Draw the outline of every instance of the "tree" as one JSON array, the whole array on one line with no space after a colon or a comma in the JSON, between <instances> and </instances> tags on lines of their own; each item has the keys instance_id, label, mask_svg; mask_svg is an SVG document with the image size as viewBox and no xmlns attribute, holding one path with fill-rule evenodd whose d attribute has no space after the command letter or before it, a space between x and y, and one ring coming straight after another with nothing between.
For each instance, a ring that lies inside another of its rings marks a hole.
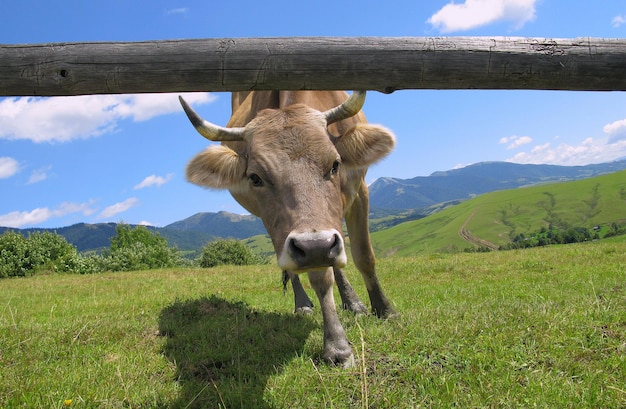
<instances>
[{"instance_id":1,"label":"tree","mask_svg":"<svg viewBox=\"0 0 626 409\"><path fill-rule=\"evenodd\" d=\"M201 267L206 268L214 267L220 265L239 265L266 264L267 260L257 255L241 242L236 240L229 239L227 240L218 240L208 243L203 249L199 262Z\"/></svg>"},{"instance_id":2,"label":"tree","mask_svg":"<svg viewBox=\"0 0 626 409\"><path fill-rule=\"evenodd\" d=\"M0 277L24 276L28 274L29 270L25 262L27 251L27 244L26 240L21 234L8 230L0 236Z\"/></svg>"},{"instance_id":3,"label":"tree","mask_svg":"<svg viewBox=\"0 0 626 409\"><path fill-rule=\"evenodd\" d=\"M55 272L75 272L84 273L87 266L81 259L75 247L67 242L65 238L55 233L45 232L36 232L25 238L21 234L11 231L6 231L0 238L0 277L23 276L32 275L42 271Z\"/></svg>"},{"instance_id":4,"label":"tree","mask_svg":"<svg viewBox=\"0 0 626 409\"><path fill-rule=\"evenodd\" d=\"M162 237L156 232L151 232L144 226L137 226L134 228L126 224L119 224L116 228L116 235L111 240L110 250L104 254L105 264L102 269L117 271L144 270L154 268L159 268L174 267L180 264L180 258L177 249L169 247L166 239Z\"/></svg>"}]
</instances>

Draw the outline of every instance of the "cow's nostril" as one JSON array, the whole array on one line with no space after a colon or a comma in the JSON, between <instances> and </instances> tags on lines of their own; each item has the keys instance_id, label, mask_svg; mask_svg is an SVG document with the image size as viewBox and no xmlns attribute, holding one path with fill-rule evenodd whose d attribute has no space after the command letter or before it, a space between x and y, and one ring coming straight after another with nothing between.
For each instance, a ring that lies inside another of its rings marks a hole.
<instances>
[{"instance_id":1,"label":"cow's nostril","mask_svg":"<svg viewBox=\"0 0 626 409\"><path fill-rule=\"evenodd\" d=\"M341 252L343 248L341 244L341 239L338 234L334 234L333 239L333 241L330 247L328 255L330 258L334 258L338 256Z\"/></svg>"},{"instance_id":2,"label":"cow's nostril","mask_svg":"<svg viewBox=\"0 0 626 409\"><path fill-rule=\"evenodd\" d=\"M294 256L302 258L306 257L306 253L298 244L298 240L295 238L291 238L289 242L289 248L292 253Z\"/></svg>"}]
</instances>

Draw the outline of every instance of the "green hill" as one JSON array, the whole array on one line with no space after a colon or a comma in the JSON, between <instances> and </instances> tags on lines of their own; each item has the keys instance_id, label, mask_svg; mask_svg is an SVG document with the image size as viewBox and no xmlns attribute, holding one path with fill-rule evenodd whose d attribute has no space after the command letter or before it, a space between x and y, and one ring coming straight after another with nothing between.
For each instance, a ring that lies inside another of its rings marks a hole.
<instances>
[{"instance_id":1,"label":"green hill","mask_svg":"<svg viewBox=\"0 0 626 409\"><path fill-rule=\"evenodd\" d=\"M264 256L272 256L275 254L273 245L271 240L268 234L259 234L261 235L252 236L245 239L240 239L244 244L257 254Z\"/></svg>"},{"instance_id":2,"label":"green hill","mask_svg":"<svg viewBox=\"0 0 626 409\"><path fill-rule=\"evenodd\" d=\"M578 180L594 177L619 171L626 169L626 159L617 161L583 166L568 166L525 164L519 164L507 162L479 162L462 168L436 172L426 177L420 176L409 179L401 179L389 177L380 178L373 182L369 188L370 194L370 205L374 208L397 209L418 209L452 200L467 199L490 192L544 184Z\"/></svg>"},{"instance_id":3,"label":"green hill","mask_svg":"<svg viewBox=\"0 0 626 409\"><path fill-rule=\"evenodd\" d=\"M406 255L447 251L461 251L469 247L483 246L496 248L509 243L517 235L536 232L551 225L559 228L604 226L626 220L626 170L592 178L552 184L544 184L483 194L465 202L460 199L437 203L429 207L412 209L392 209L388 203L381 207L372 207L370 214L370 229L373 233L373 243L378 256L387 256L395 254ZM243 240L259 254L273 254L273 248L260 219L253 216L220 212L216 213L200 213L161 228L148 227L167 239L169 244L185 251L198 251L208 242L217 238L233 238ZM491 163L481 163L460 171L439 172L431 178L441 180L449 176L453 180L442 184L442 188L453 183L460 184L474 192L479 191L489 174L494 181L490 188L504 188L512 180L529 183L532 175L536 180L549 180L545 170L553 167ZM115 233L116 223L79 224L53 229L32 228L20 229L0 227L0 234L8 230L14 230L26 235L39 231L55 232L63 236L80 251L92 251L108 247ZM567 167L557 167L560 173L567 171L581 177L591 172L590 166L572 170ZM609 164L594 171L608 170L624 161ZM469 171L479 182L472 183L466 175ZM529 175L521 178L522 173Z\"/></svg>"},{"instance_id":4,"label":"green hill","mask_svg":"<svg viewBox=\"0 0 626 409\"><path fill-rule=\"evenodd\" d=\"M490 246L496 247L510 243L516 235L533 233L550 226L558 228L603 226L626 221L626 170L589 179L488 193L454 206L422 219L404 223L391 228L373 233L372 237L375 250L379 256L399 255L403 256L424 253L461 251L469 247Z\"/></svg>"}]
</instances>

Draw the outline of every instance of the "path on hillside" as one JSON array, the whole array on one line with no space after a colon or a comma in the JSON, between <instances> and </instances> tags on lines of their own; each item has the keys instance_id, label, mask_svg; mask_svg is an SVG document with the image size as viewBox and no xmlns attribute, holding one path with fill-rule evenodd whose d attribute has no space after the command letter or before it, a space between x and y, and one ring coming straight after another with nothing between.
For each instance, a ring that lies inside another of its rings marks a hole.
<instances>
[{"instance_id":1,"label":"path on hillside","mask_svg":"<svg viewBox=\"0 0 626 409\"><path fill-rule=\"evenodd\" d=\"M493 243L479 238L473 235L467 228L467 226L478 210L476 208L463 224L459 230L458 235L463 239L479 247L486 247L492 250L498 250L499 247Z\"/></svg>"}]
</instances>

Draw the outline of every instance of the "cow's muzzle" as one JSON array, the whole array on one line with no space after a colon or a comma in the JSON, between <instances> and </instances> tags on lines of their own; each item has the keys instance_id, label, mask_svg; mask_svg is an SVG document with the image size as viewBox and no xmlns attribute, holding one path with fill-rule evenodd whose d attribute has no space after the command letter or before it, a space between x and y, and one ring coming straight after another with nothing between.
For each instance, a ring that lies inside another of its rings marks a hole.
<instances>
[{"instance_id":1,"label":"cow's muzzle","mask_svg":"<svg viewBox=\"0 0 626 409\"><path fill-rule=\"evenodd\" d=\"M282 269L290 271L299 271L330 267L344 267L347 262L347 258L343 239L341 234L335 229L321 231L290 233L285 241L278 263Z\"/></svg>"}]
</instances>

